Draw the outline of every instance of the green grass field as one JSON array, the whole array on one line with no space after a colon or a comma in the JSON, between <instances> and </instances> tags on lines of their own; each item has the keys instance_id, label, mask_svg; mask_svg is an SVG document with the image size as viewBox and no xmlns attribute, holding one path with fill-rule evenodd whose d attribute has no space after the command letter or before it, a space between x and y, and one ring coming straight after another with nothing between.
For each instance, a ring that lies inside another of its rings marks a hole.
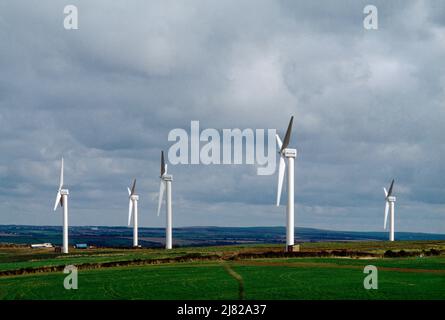
<instances>
[{"instance_id":1,"label":"green grass field","mask_svg":"<svg viewBox=\"0 0 445 320\"><path fill-rule=\"evenodd\" d=\"M65 290L62 284L66 275L62 272L33 273L22 275L0 276L0 299L239 299L239 283L224 267L228 265L242 278L244 298L250 299L445 299L445 255L427 257L358 259L350 258L286 258L201 261L79 270L78 290ZM167 257L177 257L188 253L213 254L226 257L238 252L254 252L272 248L265 246L238 246L230 247L186 248L176 249L169 252L162 250L136 250L108 249L85 251L73 251L72 255L64 256L47 251L34 251L24 248L16 248L0 249L0 270L15 270L19 268L33 268L51 265L60 265L131 260L136 259L161 259ZM384 243L360 243L355 246L350 243L318 243L302 245L302 250L309 250L351 248L360 248L368 251L384 249ZM416 250L431 248L441 249L445 246L445 242L401 242L393 245L393 249ZM378 290L365 290L363 286L364 275L363 268L367 265L375 265L378 269Z\"/></svg>"}]
</instances>

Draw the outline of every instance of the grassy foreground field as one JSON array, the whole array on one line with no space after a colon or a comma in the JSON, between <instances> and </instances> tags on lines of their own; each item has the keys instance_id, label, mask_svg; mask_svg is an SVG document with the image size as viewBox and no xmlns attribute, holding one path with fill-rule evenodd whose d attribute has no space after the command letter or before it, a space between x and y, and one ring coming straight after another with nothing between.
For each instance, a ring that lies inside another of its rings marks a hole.
<instances>
[{"instance_id":1,"label":"grassy foreground field","mask_svg":"<svg viewBox=\"0 0 445 320\"><path fill-rule=\"evenodd\" d=\"M74 251L70 256L61 256L48 251L35 252L25 248L14 248L0 249L0 270L18 270L22 268L29 268L27 274L8 276L0 276L0 299L238 299L240 295L240 280L242 285L241 295L249 299L445 299L445 256L425 256L421 254L407 258L321 258L317 257L301 258L290 257L278 258L233 259L233 255L242 252L262 252L266 250L280 250L280 247L254 246L232 247L182 248L167 252L163 250L122 250L106 249L78 252ZM201 260L155 264L79 269L78 290L67 290L62 286L66 275L62 271L38 273L41 266L63 266L69 264L78 265L84 263L159 259L179 257L191 253L199 253L201 257L209 255L221 257L213 260ZM385 242L377 243L312 243L302 245L302 251L308 251L359 248L368 252L384 252ZM445 247L445 242L404 242L389 244L395 250L416 251L434 248L440 250ZM367 265L375 265L378 269L378 290L365 290L363 286L364 275L363 268ZM237 280L229 270L241 277Z\"/></svg>"}]
</instances>

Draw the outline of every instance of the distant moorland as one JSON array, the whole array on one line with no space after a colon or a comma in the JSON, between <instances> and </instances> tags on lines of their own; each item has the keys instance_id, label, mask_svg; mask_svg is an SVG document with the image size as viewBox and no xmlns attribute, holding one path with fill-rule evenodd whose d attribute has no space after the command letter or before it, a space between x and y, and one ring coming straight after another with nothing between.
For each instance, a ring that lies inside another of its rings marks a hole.
<instances>
[{"instance_id":1,"label":"distant moorland","mask_svg":"<svg viewBox=\"0 0 445 320\"><path fill-rule=\"evenodd\" d=\"M186 227L184 228L175 228L173 232L174 236L174 245L179 247L190 246L197 246L259 244L280 244L285 242L285 227L279 227ZM129 247L132 243L132 229L127 227L75 226L69 228L70 245L78 243L83 243L100 247ZM36 226L0 225L0 243L25 244L49 242L55 245L60 245L62 238L62 226ZM295 242L344 241L364 241L387 240L388 234L384 232L360 232L334 231L306 228L295 228ZM139 228L139 243L144 247L162 247L165 239L165 228ZM396 240L445 240L445 235L403 232L396 232Z\"/></svg>"}]
</instances>

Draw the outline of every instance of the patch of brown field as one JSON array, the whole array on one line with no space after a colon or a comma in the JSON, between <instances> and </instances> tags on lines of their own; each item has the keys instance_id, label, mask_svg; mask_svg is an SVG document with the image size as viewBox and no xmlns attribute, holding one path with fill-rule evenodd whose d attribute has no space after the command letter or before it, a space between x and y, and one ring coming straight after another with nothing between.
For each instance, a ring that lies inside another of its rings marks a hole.
<instances>
[{"instance_id":1,"label":"patch of brown field","mask_svg":"<svg viewBox=\"0 0 445 320\"><path fill-rule=\"evenodd\" d=\"M231 257L235 257L239 255L240 254L261 254L265 252L265 251L270 252L275 252L279 253L284 251L283 248L267 248L260 247L256 248L252 248L240 249L229 251L225 251L221 252L222 254L223 259L230 259Z\"/></svg>"},{"instance_id":2,"label":"patch of brown field","mask_svg":"<svg viewBox=\"0 0 445 320\"><path fill-rule=\"evenodd\" d=\"M250 261L245 261L239 260L233 265L248 266L268 266L272 267L276 266L293 267L319 267L326 268L349 269L363 269L363 266L351 265L340 265L333 263L327 263L305 262L300 262L296 263L288 262ZM377 270L390 271L402 272L415 273L426 273L445 274L445 270L435 269L422 269L406 268L384 267L379 266Z\"/></svg>"}]
</instances>

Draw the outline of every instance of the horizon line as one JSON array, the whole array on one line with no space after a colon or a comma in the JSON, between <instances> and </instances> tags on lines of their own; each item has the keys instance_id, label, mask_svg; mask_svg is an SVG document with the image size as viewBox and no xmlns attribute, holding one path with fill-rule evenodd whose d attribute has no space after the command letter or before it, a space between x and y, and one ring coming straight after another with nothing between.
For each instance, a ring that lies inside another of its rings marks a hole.
<instances>
[{"instance_id":1,"label":"horizon line","mask_svg":"<svg viewBox=\"0 0 445 320\"><path fill-rule=\"evenodd\" d=\"M249 228L280 228L285 229L285 226L235 226L237 227L229 226L217 226L207 225L205 226L185 226L173 227L173 229L201 228L230 228L234 229ZM361 231L341 230L325 229L321 228L305 227L294 227L294 229L306 229L323 231L330 232L337 232L360 233L372 233L385 234L389 231ZM132 228L127 226L123 225L70 225L69 228ZM59 225L42 225L20 224L0 224L0 227L12 226L19 227L42 227L63 228ZM435 233L415 231L397 231L394 233L400 234L407 233L416 234L439 235L445 236L445 233ZM158 227L153 226L149 227L140 226L139 229L166 229L162 226Z\"/></svg>"}]
</instances>

